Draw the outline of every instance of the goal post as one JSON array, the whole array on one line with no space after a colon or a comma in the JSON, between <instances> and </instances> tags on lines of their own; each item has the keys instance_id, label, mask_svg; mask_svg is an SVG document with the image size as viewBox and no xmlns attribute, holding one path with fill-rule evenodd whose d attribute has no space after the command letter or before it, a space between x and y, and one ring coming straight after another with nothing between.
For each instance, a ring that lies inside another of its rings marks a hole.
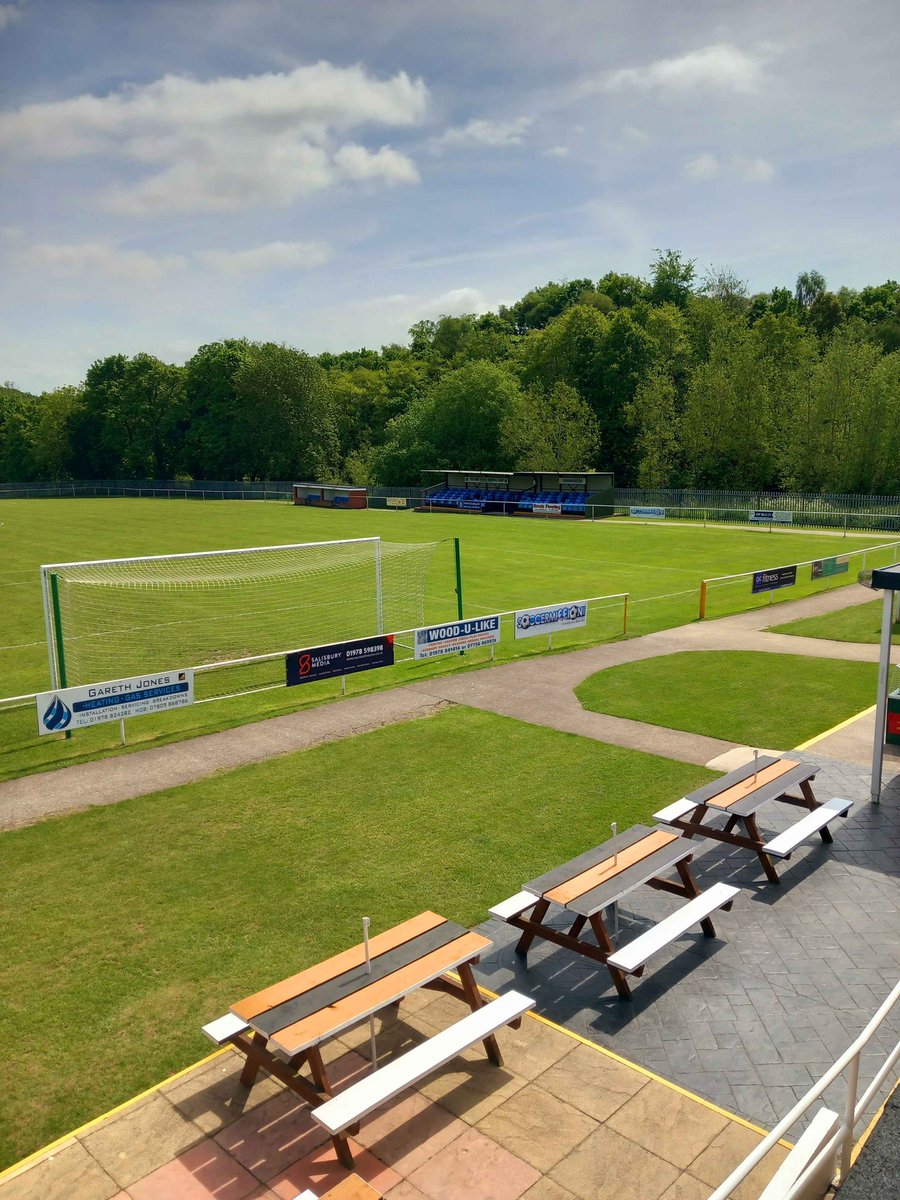
<instances>
[{"instance_id":1,"label":"goal post","mask_svg":"<svg viewBox=\"0 0 900 1200\"><path fill-rule=\"evenodd\" d=\"M303 645L326 644L424 624L426 592L432 559L440 542L396 543L370 537L331 541L42 565L41 582L52 687L93 682L179 666L246 662Z\"/></svg>"}]
</instances>

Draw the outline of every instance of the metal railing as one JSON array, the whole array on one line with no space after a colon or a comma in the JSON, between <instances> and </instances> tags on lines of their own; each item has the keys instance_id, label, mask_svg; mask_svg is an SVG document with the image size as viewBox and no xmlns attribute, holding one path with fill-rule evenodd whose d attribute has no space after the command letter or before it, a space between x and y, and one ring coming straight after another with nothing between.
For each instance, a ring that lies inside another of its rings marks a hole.
<instances>
[{"instance_id":1,"label":"metal railing","mask_svg":"<svg viewBox=\"0 0 900 1200\"><path fill-rule=\"evenodd\" d=\"M810 560L773 567L763 568L703 579L700 584L698 619L706 618L709 589L710 585L723 585L741 580L748 580L763 572L775 574L785 570L795 570L795 581L786 587L778 586L756 594L768 595L770 604L774 601L775 594L797 586L800 581L796 579L796 571L803 567L811 567L826 560L822 559ZM849 569L851 558L860 558L860 570L866 570L869 555L884 553L889 560L895 557L900 547L900 541L883 543L860 548L841 556L846 559L846 571L842 571L839 576L835 574L820 576L826 590L833 581L848 583L856 581Z\"/></svg>"},{"instance_id":2,"label":"metal railing","mask_svg":"<svg viewBox=\"0 0 900 1200\"><path fill-rule=\"evenodd\" d=\"M900 982L898 982L859 1036L836 1062L710 1196L708 1200L726 1200L777 1143L843 1073L847 1070L847 1092L843 1114L836 1132L802 1168L794 1181L784 1195L784 1200L789 1200L802 1194L804 1188L837 1152L839 1157L839 1181L844 1183L852 1165L855 1129L877 1095L900 1061L900 1039L862 1095L858 1094L861 1055L875 1034L900 1003Z\"/></svg>"},{"instance_id":3,"label":"metal railing","mask_svg":"<svg viewBox=\"0 0 900 1200\"><path fill-rule=\"evenodd\" d=\"M228 671L283 660L285 656L310 647L291 647L235 659L198 664L190 668L199 676L217 671ZM627 634L629 615L629 593L623 592L601 596L590 597L581 602L588 604L588 620L592 613L615 607L621 602L622 614L621 635ZM233 690L194 700L194 706L283 688L284 679L277 682L267 682L262 685ZM27 707L34 702L37 695L52 689L48 686L32 693L0 698L0 714ZM391 634L400 650L412 650L408 640L422 625L395 631ZM517 610L484 610L483 615L497 616L502 620L515 617ZM529 607L536 608L562 607L570 601L543 603ZM581 626L558 632L581 635L587 627ZM395 666L416 660L410 654L396 659ZM547 649L553 649L553 633L547 636ZM588 633L587 640L592 643L601 640ZM454 617L438 623L455 623L460 619ZM534 647L539 638L528 639L528 645ZM495 659L494 647L490 646L490 660ZM477 620L476 616L470 615L463 620ZM621 636L618 631L606 636Z\"/></svg>"},{"instance_id":4,"label":"metal railing","mask_svg":"<svg viewBox=\"0 0 900 1200\"><path fill-rule=\"evenodd\" d=\"M655 506L691 509L726 509L731 508L787 510L795 513L832 511L853 512L893 512L900 515L900 495L888 495L837 493L796 493L741 489L645 488L616 488L614 492L616 505Z\"/></svg>"}]
</instances>

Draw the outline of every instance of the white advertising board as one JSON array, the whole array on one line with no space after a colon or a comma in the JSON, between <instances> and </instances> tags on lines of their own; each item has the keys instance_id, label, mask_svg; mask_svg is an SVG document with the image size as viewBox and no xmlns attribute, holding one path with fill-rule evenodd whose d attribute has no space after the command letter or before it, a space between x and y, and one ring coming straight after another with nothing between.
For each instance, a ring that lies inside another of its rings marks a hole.
<instances>
[{"instance_id":1,"label":"white advertising board","mask_svg":"<svg viewBox=\"0 0 900 1200\"><path fill-rule=\"evenodd\" d=\"M557 515L561 514L562 508L561 503L535 502L532 507L533 513L547 515Z\"/></svg>"},{"instance_id":2,"label":"white advertising board","mask_svg":"<svg viewBox=\"0 0 900 1200\"><path fill-rule=\"evenodd\" d=\"M408 504L407 497L386 497L386 507L391 508L406 508Z\"/></svg>"},{"instance_id":3,"label":"white advertising board","mask_svg":"<svg viewBox=\"0 0 900 1200\"><path fill-rule=\"evenodd\" d=\"M75 729L189 705L194 702L194 672L190 669L150 673L129 678L67 688L41 693L36 696L38 731L42 735Z\"/></svg>"},{"instance_id":4,"label":"white advertising board","mask_svg":"<svg viewBox=\"0 0 900 1200\"><path fill-rule=\"evenodd\" d=\"M665 507L629 506L629 517L640 518L663 519L667 516Z\"/></svg>"},{"instance_id":5,"label":"white advertising board","mask_svg":"<svg viewBox=\"0 0 900 1200\"><path fill-rule=\"evenodd\" d=\"M587 600L551 606L517 611L515 615L515 639L549 634L559 631L585 626L587 622Z\"/></svg>"},{"instance_id":6,"label":"white advertising board","mask_svg":"<svg viewBox=\"0 0 900 1200\"><path fill-rule=\"evenodd\" d=\"M414 655L416 659L428 659L442 655L480 648L498 643L500 639L500 615L496 615L468 620L462 620L416 629Z\"/></svg>"}]
</instances>

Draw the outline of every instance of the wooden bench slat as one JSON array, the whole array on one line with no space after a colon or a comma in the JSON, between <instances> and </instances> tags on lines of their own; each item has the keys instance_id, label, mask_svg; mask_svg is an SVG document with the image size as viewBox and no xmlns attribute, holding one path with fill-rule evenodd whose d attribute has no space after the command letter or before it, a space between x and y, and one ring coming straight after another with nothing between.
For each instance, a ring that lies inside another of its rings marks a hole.
<instances>
[{"instance_id":1,"label":"wooden bench slat","mask_svg":"<svg viewBox=\"0 0 900 1200\"><path fill-rule=\"evenodd\" d=\"M611 882L620 874L650 857L658 851L662 850L680 838L680 833L658 829L652 831L630 846L607 857L575 876L544 893L544 898L564 906L594 889Z\"/></svg>"},{"instance_id":2,"label":"wooden bench slat","mask_svg":"<svg viewBox=\"0 0 900 1200\"><path fill-rule=\"evenodd\" d=\"M203 1026L202 1032L217 1045L223 1045L242 1032L246 1031L249 1027L245 1021L231 1013L229 1013Z\"/></svg>"},{"instance_id":3,"label":"wooden bench slat","mask_svg":"<svg viewBox=\"0 0 900 1200\"><path fill-rule=\"evenodd\" d=\"M651 832L653 827L637 824L598 847L594 848L526 883L523 887L539 896L600 862L612 853L621 852Z\"/></svg>"},{"instance_id":4,"label":"wooden bench slat","mask_svg":"<svg viewBox=\"0 0 900 1200\"><path fill-rule=\"evenodd\" d=\"M489 914L505 921L512 917L519 915L537 902L538 897L532 893L525 891L521 891L489 909Z\"/></svg>"},{"instance_id":5,"label":"wooden bench slat","mask_svg":"<svg viewBox=\"0 0 900 1200\"><path fill-rule=\"evenodd\" d=\"M806 839L821 829L838 816L844 816L852 805L853 801L841 798L834 798L824 803L763 846L764 852L774 857L785 858L790 854Z\"/></svg>"},{"instance_id":6,"label":"wooden bench slat","mask_svg":"<svg viewBox=\"0 0 900 1200\"><path fill-rule=\"evenodd\" d=\"M340 1133L382 1104L403 1092L474 1044L534 1007L535 1001L517 992L510 992L485 1005L350 1087L312 1111L313 1118L331 1134Z\"/></svg>"},{"instance_id":7,"label":"wooden bench slat","mask_svg":"<svg viewBox=\"0 0 900 1200\"><path fill-rule=\"evenodd\" d=\"M699 807L699 803L690 801L685 796L653 814L654 819L664 823L671 821L677 820L688 815Z\"/></svg>"},{"instance_id":8,"label":"wooden bench slat","mask_svg":"<svg viewBox=\"0 0 900 1200\"><path fill-rule=\"evenodd\" d=\"M608 965L627 972L635 972L652 956L711 913L733 899L740 892L736 886L717 883L623 947L608 958Z\"/></svg>"},{"instance_id":9,"label":"wooden bench slat","mask_svg":"<svg viewBox=\"0 0 900 1200\"><path fill-rule=\"evenodd\" d=\"M711 782L689 793L686 798L698 805L714 797L727 787L733 786L753 774L755 770L760 770L773 764L779 760L775 756L761 755L755 763L752 759L742 766Z\"/></svg>"}]
</instances>

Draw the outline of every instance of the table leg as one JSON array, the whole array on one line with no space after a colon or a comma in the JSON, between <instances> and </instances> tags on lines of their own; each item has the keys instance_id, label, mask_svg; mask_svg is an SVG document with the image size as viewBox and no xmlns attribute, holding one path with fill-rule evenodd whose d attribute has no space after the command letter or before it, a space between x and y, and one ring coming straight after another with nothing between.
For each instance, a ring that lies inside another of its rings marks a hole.
<instances>
[{"instance_id":1,"label":"table leg","mask_svg":"<svg viewBox=\"0 0 900 1200\"><path fill-rule=\"evenodd\" d=\"M755 815L750 814L742 819L748 835L756 844L756 852L765 873L770 882L774 884L780 884L780 880L773 864L762 848L764 844L762 837L759 831Z\"/></svg>"},{"instance_id":2,"label":"table leg","mask_svg":"<svg viewBox=\"0 0 900 1200\"><path fill-rule=\"evenodd\" d=\"M478 988L473 975L471 965L467 962L460 965L457 970L466 998L473 1012L484 1004L484 1000ZM503 1059L495 1035L491 1034L482 1041L489 1060L498 1066L503 1066Z\"/></svg>"},{"instance_id":3,"label":"table leg","mask_svg":"<svg viewBox=\"0 0 900 1200\"><path fill-rule=\"evenodd\" d=\"M800 784L800 789L810 811L815 811L819 806L810 783L807 779ZM824 844L832 844L834 839L829 828L826 824L819 831L820 837Z\"/></svg>"},{"instance_id":4,"label":"table leg","mask_svg":"<svg viewBox=\"0 0 900 1200\"><path fill-rule=\"evenodd\" d=\"M253 1053L254 1048L264 1050L268 1040L266 1036L258 1032L254 1032L246 1053L246 1060L240 1078L240 1083L247 1088L252 1087L262 1064L262 1060L260 1056Z\"/></svg>"},{"instance_id":5,"label":"table leg","mask_svg":"<svg viewBox=\"0 0 900 1200\"><path fill-rule=\"evenodd\" d=\"M526 955L536 935L536 931L526 929L515 946L515 952L520 955ZM541 923L549 910L550 902L541 898L535 905L528 920L537 924Z\"/></svg>"},{"instance_id":6,"label":"table leg","mask_svg":"<svg viewBox=\"0 0 900 1200\"><path fill-rule=\"evenodd\" d=\"M597 913L589 918L589 923L602 952L608 957L614 952L614 946L606 930L601 914ZM624 972L606 963L607 968L620 998L625 999L632 999L632 993Z\"/></svg>"},{"instance_id":7,"label":"table leg","mask_svg":"<svg viewBox=\"0 0 900 1200\"><path fill-rule=\"evenodd\" d=\"M577 916L569 931L569 937L578 937L588 920L583 916Z\"/></svg>"},{"instance_id":8,"label":"table leg","mask_svg":"<svg viewBox=\"0 0 900 1200\"><path fill-rule=\"evenodd\" d=\"M687 861L683 860L676 864L677 870L683 884L685 895L692 899L700 895L700 890L693 878ZM716 936L715 929L711 918L707 916L701 920L700 924L705 936L711 938Z\"/></svg>"}]
</instances>

